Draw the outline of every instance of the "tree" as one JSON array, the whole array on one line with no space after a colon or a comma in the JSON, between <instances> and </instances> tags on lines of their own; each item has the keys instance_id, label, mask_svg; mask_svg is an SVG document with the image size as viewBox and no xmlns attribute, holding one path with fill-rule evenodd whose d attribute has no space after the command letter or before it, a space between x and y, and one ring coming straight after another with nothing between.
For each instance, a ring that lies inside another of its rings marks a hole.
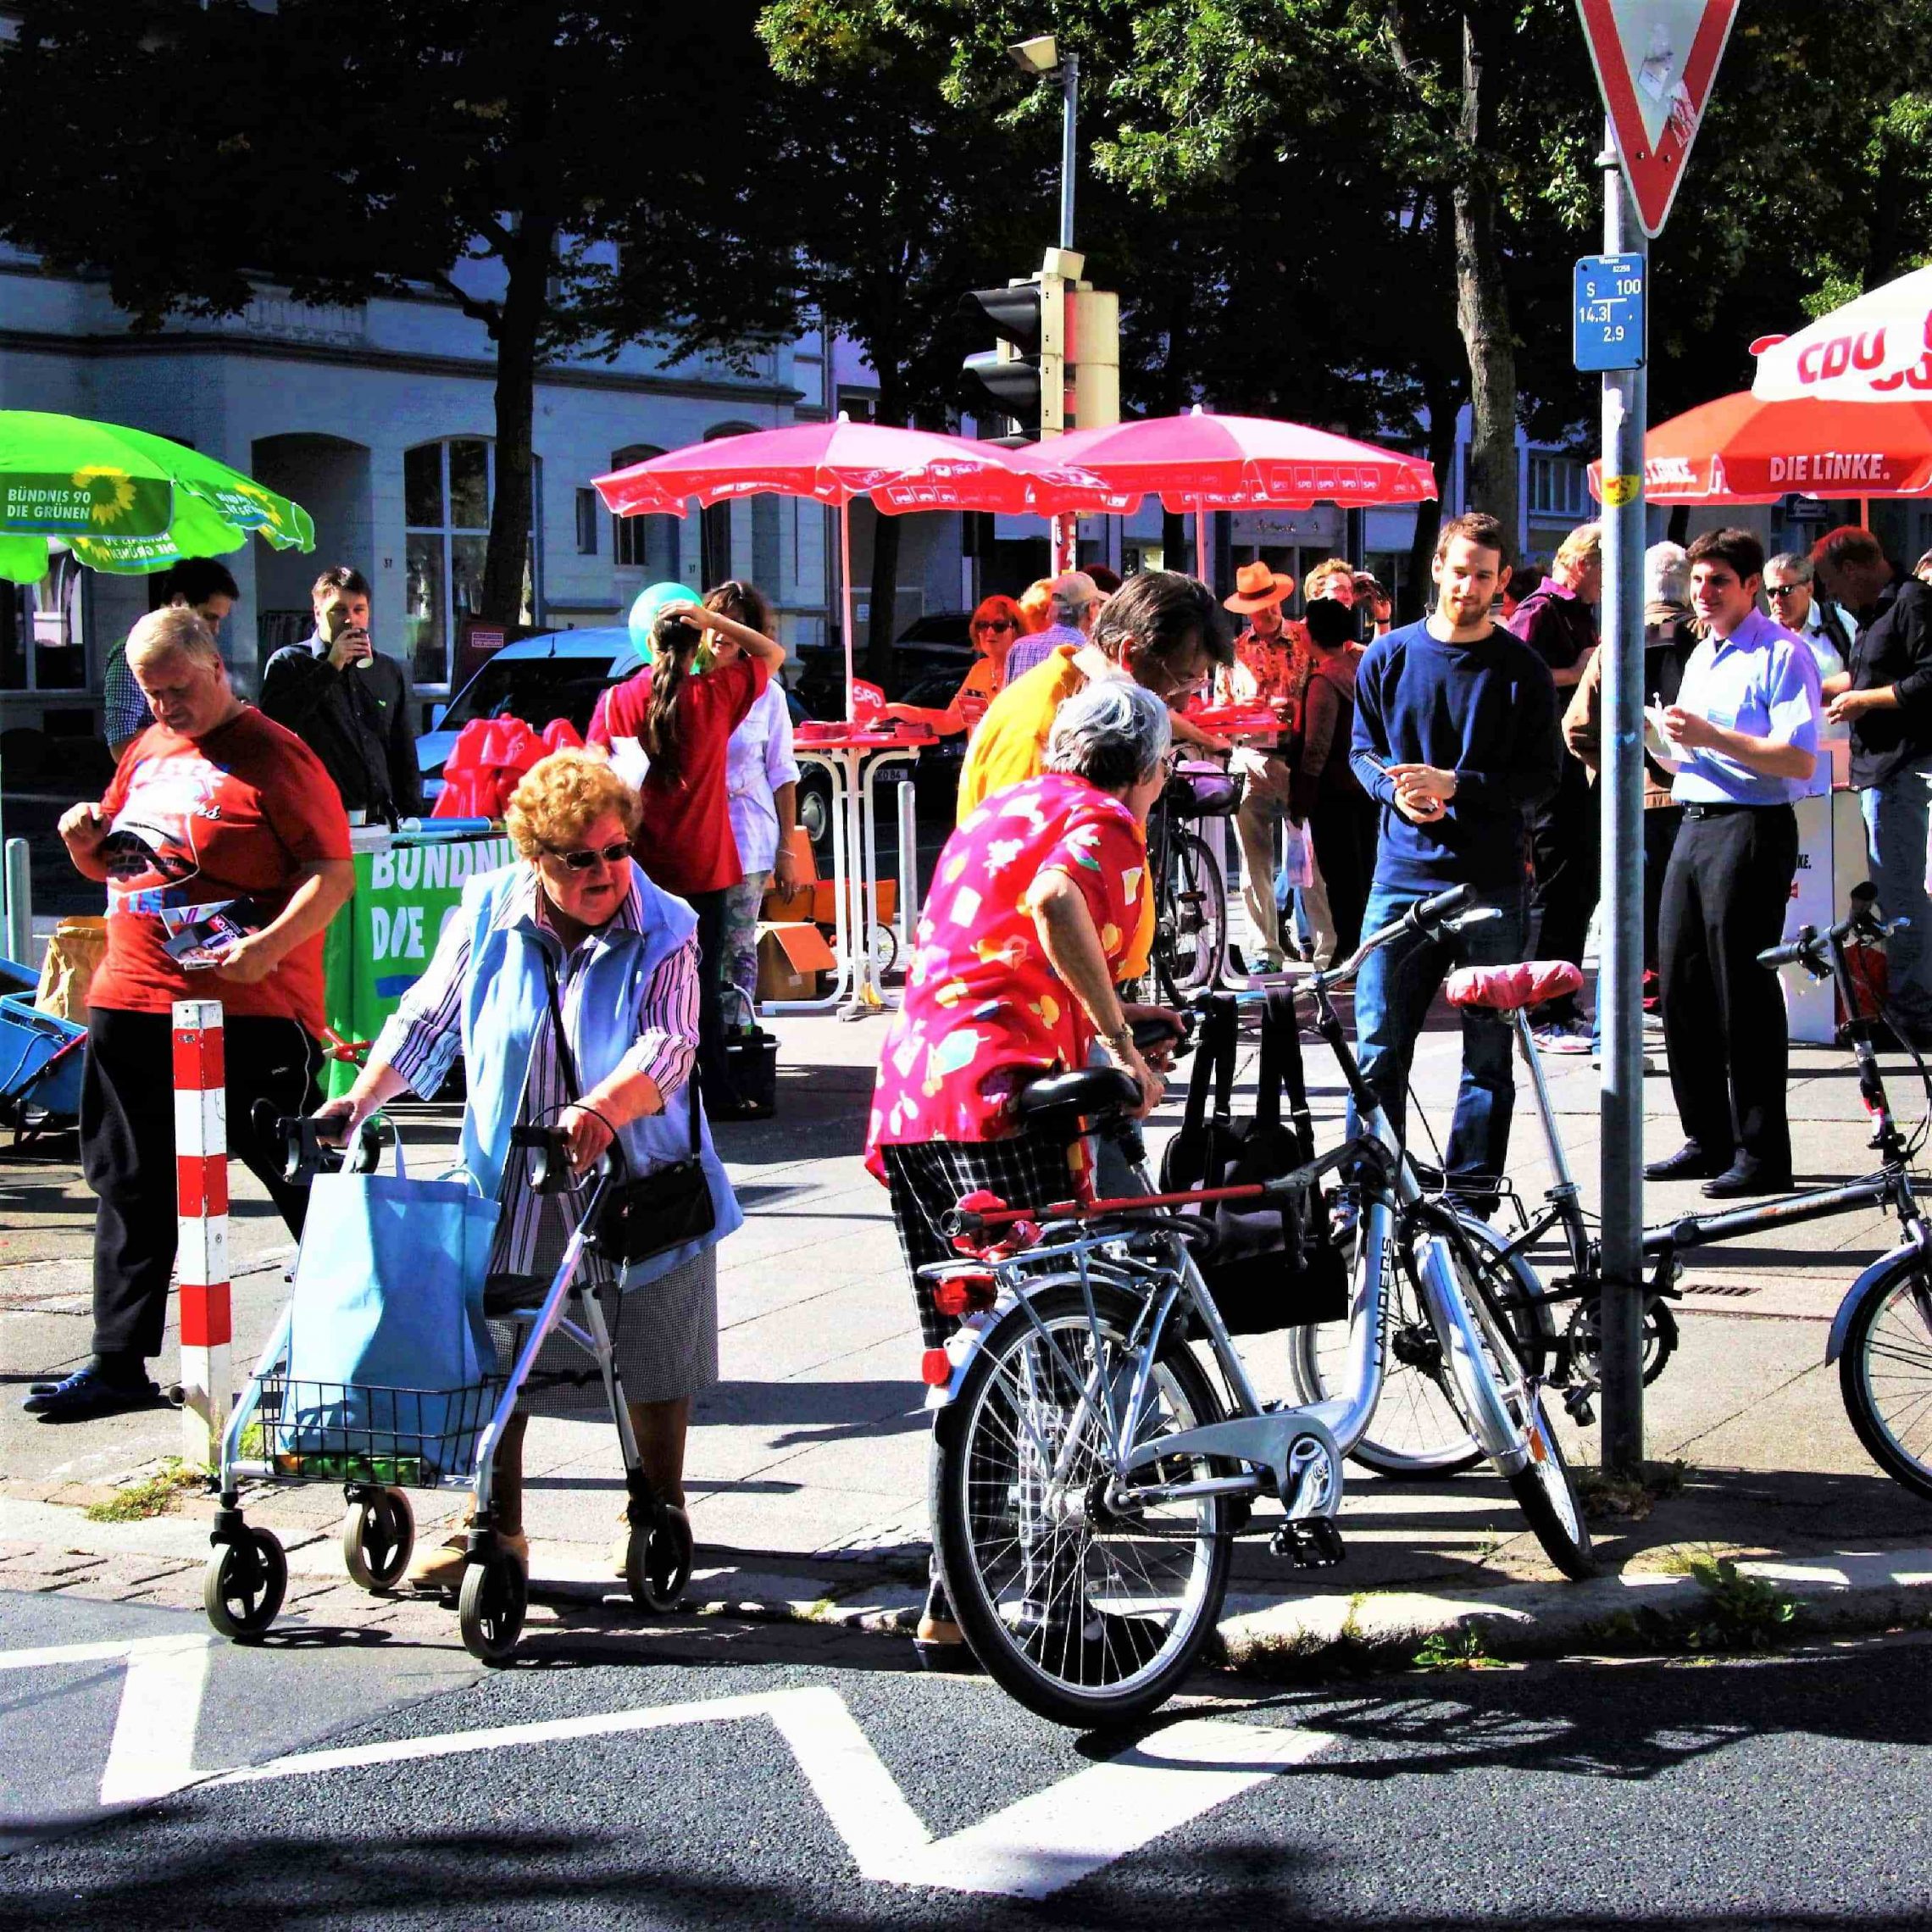
<instances>
[{"instance_id":1,"label":"tree","mask_svg":"<svg viewBox=\"0 0 1932 1932\"><path fill-rule=\"evenodd\" d=\"M531 0L286 0L268 13L243 0L25 0L17 42L0 55L12 111L0 121L0 175L11 183L0 231L61 271L105 271L116 301L147 329L173 314L238 314L265 280L305 301L357 301L375 293L438 291L483 326L496 349L497 486L483 586L483 615L500 623L518 616L531 524L532 414L537 369L564 350L657 336L676 349L738 340L747 329L783 319L772 275L748 273L736 214L756 164L757 102L769 81L747 0L649 15L627 6L587 9ZM694 108L692 75L703 75L702 114ZM622 241L621 278L608 245Z\"/></svg>"},{"instance_id":2,"label":"tree","mask_svg":"<svg viewBox=\"0 0 1932 1932\"><path fill-rule=\"evenodd\" d=\"M795 248L793 278L800 303L863 347L878 380L878 420L941 427L957 414L961 362L975 341L958 304L965 291L1031 273L1052 236L1052 207L1041 145L1002 130L985 117L948 103L938 91L943 64L908 60L887 68L863 62L823 66L798 60L780 6L767 8L760 27L783 85L771 103L764 132L765 192L758 214L771 246ZM886 675L893 639L901 525L882 514L874 522L866 665L874 680Z\"/></svg>"}]
</instances>

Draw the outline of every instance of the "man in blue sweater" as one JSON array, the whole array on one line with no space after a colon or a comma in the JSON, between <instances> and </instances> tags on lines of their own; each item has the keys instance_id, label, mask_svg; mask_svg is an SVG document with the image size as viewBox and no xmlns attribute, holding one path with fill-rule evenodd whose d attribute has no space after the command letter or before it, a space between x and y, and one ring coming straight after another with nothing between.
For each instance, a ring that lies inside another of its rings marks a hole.
<instances>
[{"instance_id":1,"label":"man in blue sweater","mask_svg":"<svg viewBox=\"0 0 1932 1932\"><path fill-rule=\"evenodd\" d=\"M1528 817L1557 785L1555 691L1551 671L1535 651L1491 619L1491 605L1509 580L1508 537L1495 518L1469 514L1443 525L1432 566L1437 604L1424 620L1390 632L1372 644L1358 668L1352 762L1357 778L1382 808L1374 877L1362 930L1372 933L1429 896L1468 883L1499 915L1438 940L1403 939L1374 953L1359 978L1356 1000L1357 1049L1363 1071L1396 1131L1403 1131L1412 1052L1434 997L1451 969L1520 960L1527 927L1525 847ZM1494 1202L1496 1177L1504 1173L1513 1102L1513 1030L1498 1015L1468 1009L1462 1014L1463 1075L1445 1158L1450 1186L1480 1209Z\"/></svg>"}]
</instances>

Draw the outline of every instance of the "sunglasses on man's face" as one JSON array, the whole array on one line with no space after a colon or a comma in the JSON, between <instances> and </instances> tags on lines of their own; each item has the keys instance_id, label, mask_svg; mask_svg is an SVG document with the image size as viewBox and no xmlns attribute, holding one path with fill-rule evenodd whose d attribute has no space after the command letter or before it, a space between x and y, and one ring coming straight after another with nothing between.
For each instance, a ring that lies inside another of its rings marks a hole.
<instances>
[{"instance_id":1,"label":"sunglasses on man's face","mask_svg":"<svg viewBox=\"0 0 1932 1932\"><path fill-rule=\"evenodd\" d=\"M1811 586L1802 584L1773 585L1765 586L1768 597L1774 600L1795 594Z\"/></svg>"},{"instance_id":2,"label":"sunglasses on man's face","mask_svg":"<svg viewBox=\"0 0 1932 1932\"><path fill-rule=\"evenodd\" d=\"M547 847L545 851L574 872L586 873L601 863L613 866L631 857L634 845L629 839L617 841L601 848L583 848L565 851Z\"/></svg>"}]
</instances>

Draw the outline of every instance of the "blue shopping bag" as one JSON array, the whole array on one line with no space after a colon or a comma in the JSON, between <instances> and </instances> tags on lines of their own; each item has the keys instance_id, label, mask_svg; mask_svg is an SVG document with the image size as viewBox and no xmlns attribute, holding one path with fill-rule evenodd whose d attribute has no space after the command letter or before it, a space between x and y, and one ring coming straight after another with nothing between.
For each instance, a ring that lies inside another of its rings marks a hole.
<instances>
[{"instance_id":1,"label":"blue shopping bag","mask_svg":"<svg viewBox=\"0 0 1932 1932\"><path fill-rule=\"evenodd\" d=\"M393 1175L340 1172L315 1178L295 1273L284 1394L274 1447L280 1455L342 1457L341 1475L425 1485L464 1469L474 1460L477 1435L490 1414L494 1351L482 1312L482 1288L500 1209L468 1179L420 1180L406 1175L398 1138Z\"/></svg>"}]
</instances>

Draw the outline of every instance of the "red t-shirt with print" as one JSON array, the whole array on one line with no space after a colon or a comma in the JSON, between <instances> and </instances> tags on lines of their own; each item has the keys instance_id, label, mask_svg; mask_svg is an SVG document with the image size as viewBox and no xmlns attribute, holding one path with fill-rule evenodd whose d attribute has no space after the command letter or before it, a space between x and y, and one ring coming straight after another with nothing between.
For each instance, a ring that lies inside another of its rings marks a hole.
<instances>
[{"instance_id":1,"label":"red t-shirt with print","mask_svg":"<svg viewBox=\"0 0 1932 1932\"><path fill-rule=\"evenodd\" d=\"M1049 772L994 793L965 819L941 854L901 1004L883 1045L868 1136L869 1163L879 1173L874 1150L882 1144L995 1140L1016 1133L1015 1094L1028 1076L1085 1065L1093 1037L1086 1013L1046 959L1034 922L1029 887L1046 873L1063 873L1081 891L1110 969L1117 971L1133 937L1146 855L1143 833L1124 802L1074 775Z\"/></svg>"},{"instance_id":2,"label":"red t-shirt with print","mask_svg":"<svg viewBox=\"0 0 1932 1932\"><path fill-rule=\"evenodd\" d=\"M167 953L164 915L244 897L255 908L248 924L259 928L283 910L302 869L314 862L350 858L349 829L337 791L315 754L295 735L247 706L228 723L196 741L154 723L128 747L101 803L111 827L102 853L108 869L108 947L89 991L89 1004L106 1009L166 1013L178 999L218 999L230 1015L293 1018L319 1035L325 1023L322 934L294 948L264 980L249 985L228 982L210 969L186 969Z\"/></svg>"},{"instance_id":3,"label":"red t-shirt with print","mask_svg":"<svg viewBox=\"0 0 1932 1932\"><path fill-rule=\"evenodd\" d=\"M758 658L741 655L728 664L683 680L674 708L680 774L675 782L663 779L654 763L640 790L643 808L635 857L653 884L680 897L724 890L741 882L742 869L730 820L726 774L727 744L769 681L768 667ZM619 737L641 739L652 685L649 668L607 692L592 719L588 741L608 749Z\"/></svg>"}]
</instances>

